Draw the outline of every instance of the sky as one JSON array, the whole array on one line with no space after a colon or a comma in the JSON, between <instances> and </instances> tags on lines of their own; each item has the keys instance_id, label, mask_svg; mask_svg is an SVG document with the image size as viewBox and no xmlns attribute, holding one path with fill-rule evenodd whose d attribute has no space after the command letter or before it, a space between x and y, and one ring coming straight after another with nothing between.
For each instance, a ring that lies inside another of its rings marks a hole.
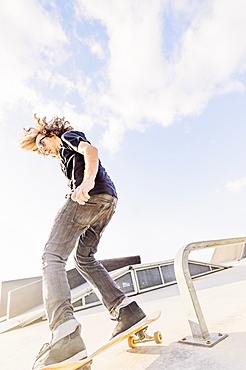
<instances>
[{"instance_id":1,"label":"sky","mask_svg":"<svg viewBox=\"0 0 246 370\"><path fill-rule=\"evenodd\" d=\"M23 128L34 126L33 113L41 117L65 116L76 129L84 132L93 145L98 146L100 159L116 186L119 198L116 214L106 229L99 247L97 258L102 259L135 255L140 255L143 263L173 259L180 248L190 242L246 236L246 156L245 152L246 126L246 2L242 0L90 0L69 0L65 2L57 0L1 1L0 16L0 162L1 166L0 251L0 281L41 275L41 255L56 213L63 203L65 195L69 190L66 179L60 170L58 161L20 150L18 144ZM70 257L67 268L73 268L73 261Z\"/></svg>"}]
</instances>

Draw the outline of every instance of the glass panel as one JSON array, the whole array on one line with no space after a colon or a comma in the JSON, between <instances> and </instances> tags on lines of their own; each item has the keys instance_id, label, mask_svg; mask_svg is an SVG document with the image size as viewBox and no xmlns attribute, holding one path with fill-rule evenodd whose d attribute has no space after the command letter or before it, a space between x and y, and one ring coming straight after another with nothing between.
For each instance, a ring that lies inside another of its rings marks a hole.
<instances>
[{"instance_id":1,"label":"glass panel","mask_svg":"<svg viewBox=\"0 0 246 370\"><path fill-rule=\"evenodd\" d=\"M166 283L175 282L176 280L174 269L174 265L172 264L168 265L166 265L161 267L162 275L163 275L164 283Z\"/></svg>"},{"instance_id":2,"label":"glass panel","mask_svg":"<svg viewBox=\"0 0 246 370\"><path fill-rule=\"evenodd\" d=\"M188 263L189 267L189 269L191 276L192 276L204 273L210 271L210 270L209 266L197 265L198 264Z\"/></svg>"},{"instance_id":3,"label":"glass panel","mask_svg":"<svg viewBox=\"0 0 246 370\"><path fill-rule=\"evenodd\" d=\"M82 306L82 299L80 299L75 302L73 304L74 307L78 307Z\"/></svg>"},{"instance_id":4,"label":"glass panel","mask_svg":"<svg viewBox=\"0 0 246 370\"><path fill-rule=\"evenodd\" d=\"M97 295L93 292L91 293L85 297L85 304L88 304L93 303L100 300L98 299Z\"/></svg>"},{"instance_id":5,"label":"glass panel","mask_svg":"<svg viewBox=\"0 0 246 370\"><path fill-rule=\"evenodd\" d=\"M132 279L131 274L130 272L120 277L115 280L118 287L126 294L132 292L134 292L134 288Z\"/></svg>"},{"instance_id":6,"label":"glass panel","mask_svg":"<svg viewBox=\"0 0 246 370\"><path fill-rule=\"evenodd\" d=\"M154 267L156 268L151 268L144 270L137 271L138 282L139 284L140 290L149 288L154 286L161 285L162 285L162 283L160 271L158 267Z\"/></svg>"}]
</instances>

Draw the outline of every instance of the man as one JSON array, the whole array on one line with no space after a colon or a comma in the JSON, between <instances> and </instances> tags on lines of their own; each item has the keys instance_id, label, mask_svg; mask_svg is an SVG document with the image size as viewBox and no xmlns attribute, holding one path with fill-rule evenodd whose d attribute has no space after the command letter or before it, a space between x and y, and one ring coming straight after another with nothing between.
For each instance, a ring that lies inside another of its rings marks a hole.
<instances>
[{"instance_id":1,"label":"man","mask_svg":"<svg viewBox=\"0 0 246 370\"><path fill-rule=\"evenodd\" d=\"M118 322L112 335L114 337L145 318L145 314L135 301L131 301L117 286L101 263L96 260L94 256L103 231L114 213L117 202L117 194L113 183L100 162L97 148L91 145L82 132L73 130L69 122L62 118L54 117L50 122L46 122L46 118L41 119L34 115L37 124L35 128L24 129L24 135L20 142L21 148L43 155L55 157L59 159L62 170L69 181L71 191L62 207L57 214L42 256L43 268L43 285L44 301L47 317L52 334L51 342L42 347L32 368L36 370L54 363L75 361L87 357L86 347L80 335L81 325L74 317L70 291L65 270L67 259L74 249L75 267L94 288L109 312ZM86 365L82 370L90 370L90 365Z\"/></svg>"}]
</instances>

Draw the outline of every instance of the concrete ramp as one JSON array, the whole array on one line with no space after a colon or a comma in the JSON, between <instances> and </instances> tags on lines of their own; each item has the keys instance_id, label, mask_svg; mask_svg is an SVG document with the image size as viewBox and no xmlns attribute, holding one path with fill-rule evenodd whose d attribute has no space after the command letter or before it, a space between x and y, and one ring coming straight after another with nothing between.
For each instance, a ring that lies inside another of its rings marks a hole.
<instances>
[{"instance_id":1,"label":"concrete ramp","mask_svg":"<svg viewBox=\"0 0 246 370\"><path fill-rule=\"evenodd\" d=\"M236 243L238 244L226 245L223 247L219 248L215 248L215 249L210 262L215 264L219 264L230 263L235 261L239 261L246 257L246 244L244 243Z\"/></svg>"},{"instance_id":2,"label":"concrete ramp","mask_svg":"<svg viewBox=\"0 0 246 370\"><path fill-rule=\"evenodd\" d=\"M23 327L38 320L44 318L45 320L45 312L42 304L38 307L35 307L34 309L27 311L23 314L10 319L4 321L0 323L0 334L17 328Z\"/></svg>"},{"instance_id":3,"label":"concrete ramp","mask_svg":"<svg viewBox=\"0 0 246 370\"><path fill-rule=\"evenodd\" d=\"M190 329L183 304L176 284L143 293L134 297L147 314L161 309L162 314L159 320L149 326L149 332L161 331L163 335L163 343L159 345L154 343L146 343L129 350L126 341L118 344L96 358L93 363L92 370L165 370L245 370L246 357L245 353L246 333L246 260L242 260L229 269L225 269L217 273L206 275L195 279L194 284L199 297L204 315L210 332L227 333L229 337L212 348L207 348L179 343L180 339L190 334ZM14 331L8 331L0 336L1 360L1 369L6 370L24 370L31 369L34 359L42 345L50 340L50 334L47 322L41 321ZM91 353L107 342L116 324L109 319L109 314L102 305L85 310L76 312L75 316L82 325L82 335L87 347L88 352ZM96 323L98 323L96 334L94 328Z\"/></svg>"},{"instance_id":4,"label":"concrete ramp","mask_svg":"<svg viewBox=\"0 0 246 370\"><path fill-rule=\"evenodd\" d=\"M144 264L139 264L127 266L109 273L126 295L130 296L144 293L148 291L171 285L176 283L176 279L174 269L173 260ZM8 300L6 321L0 322L0 333L16 328L25 326L40 319L45 319L45 313L42 301L42 280L37 280L26 285L19 287L8 292ZM71 300L75 310L80 310L85 309L102 304L88 283L84 283L71 289ZM227 267L219 265L211 264L195 261L189 261L189 268L192 277L197 277L223 270ZM75 275L75 279L77 285L78 280ZM70 280L70 287L72 282Z\"/></svg>"},{"instance_id":5,"label":"concrete ramp","mask_svg":"<svg viewBox=\"0 0 246 370\"><path fill-rule=\"evenodd\" d=\"M43 303L40 304L35 306L28 310L27 310L23 313L10 318L6 318L6 320L1 322L0 325L0 334L17 328L23 327L41 319L45 320L46 316L44 307ZM72 302L73 304L73 302L78 300L81 294L86 294L87 290L91 290L88 283L86 283L82 285L71 290ZM26 289L26 286L23 288Z\"/></svg>"}]
</instances>

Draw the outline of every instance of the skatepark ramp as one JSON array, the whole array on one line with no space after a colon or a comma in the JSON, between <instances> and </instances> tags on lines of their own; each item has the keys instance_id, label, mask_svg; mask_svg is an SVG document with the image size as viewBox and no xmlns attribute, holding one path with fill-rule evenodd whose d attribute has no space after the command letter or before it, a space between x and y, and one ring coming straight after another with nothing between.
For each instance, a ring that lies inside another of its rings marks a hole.
<instances>
[{"instance_id":1,"label":"skatepark ramp","mask_svg":"<svg viewBox=\"0 0 246 370\"><path fill-rule=\"evenodd\" d=\"M129 296L138 294L171 285L176 283L176 279L174 269L174 260L160 262L134 265L128 266L117 270L110 273L117 284L124 293ZM194 261L190 260L188 264L190 273L192 277L197 277L219 271L229 267L209 263ZM82 309L100 304L100 300L92 288L88 287L85 291L81 290L77 297L79 299L73 299L73 304L76 310Z\"/></svg>"},{"instance_id":2,"label":"skatepark ramp","mask_svg":"<svg viewBox=\"0 0 246 370\"><path fill-rule=\"evenodd\" d=\"M142 344L132 349L128 349L127 340L119 343L111 348L106 352L95 358L92 365L93 370L113 370L117 369L152 370L162 369L169 370L245 370L246 316L246 301L244 293L246 289L246 259L231 263L231 267L217 273L211 273L192 280L211 332L218 333L218 329L223 333L228 333L227 338L211 348L206 348L195 345L185 345L179 342L190 331L182 301L177 284L172 284L134 296L134 299L148 315L161 309L162 314L158 320L149 327L150 336L157 331L161 331L163 335L163 343L158 345L150 343ZM12 330L0 335L1 357L1 370L24 370L31 369L34 359L42 344L49 340L50 334L47 322L40 321L17 330ZM82 326L82 334L90 355L107 343L116 324L110 320L108 312L101 306L75 311L75 316Z\"/></svg>"},{"instance_id":3,"label":"skatepark ramp","mask_svg":"<svg viewBox=\"0 0 246 370\"><path fill-rule=\"evenodd\" d=\"M174 269L174 260L144 264L135 264L120 268L109 273L126 295L130 296L165 287L176 283L176 279ZM8 312L12 314L0 324L0 333L19 327L25 326L39 319L45 319L45 313L43 305L40 298L41 286L41 280L39 280L30 283L23 287L17 288L9 292L9 303ZM99 305L101 304L100 300L88 283L84 283L71 289L72 302L76 311ZM195 261L189 261L189 270L192 277L198 277L218 271L223 270L228 267L214 264ZM32 295L37 296L38 294L38 299L34 299L35 304L32 303ZM10 310L10 303L12 299L13 309ZM35 286L38 287L38 292L35 291Z\"/></svg>"}]
</instances>

